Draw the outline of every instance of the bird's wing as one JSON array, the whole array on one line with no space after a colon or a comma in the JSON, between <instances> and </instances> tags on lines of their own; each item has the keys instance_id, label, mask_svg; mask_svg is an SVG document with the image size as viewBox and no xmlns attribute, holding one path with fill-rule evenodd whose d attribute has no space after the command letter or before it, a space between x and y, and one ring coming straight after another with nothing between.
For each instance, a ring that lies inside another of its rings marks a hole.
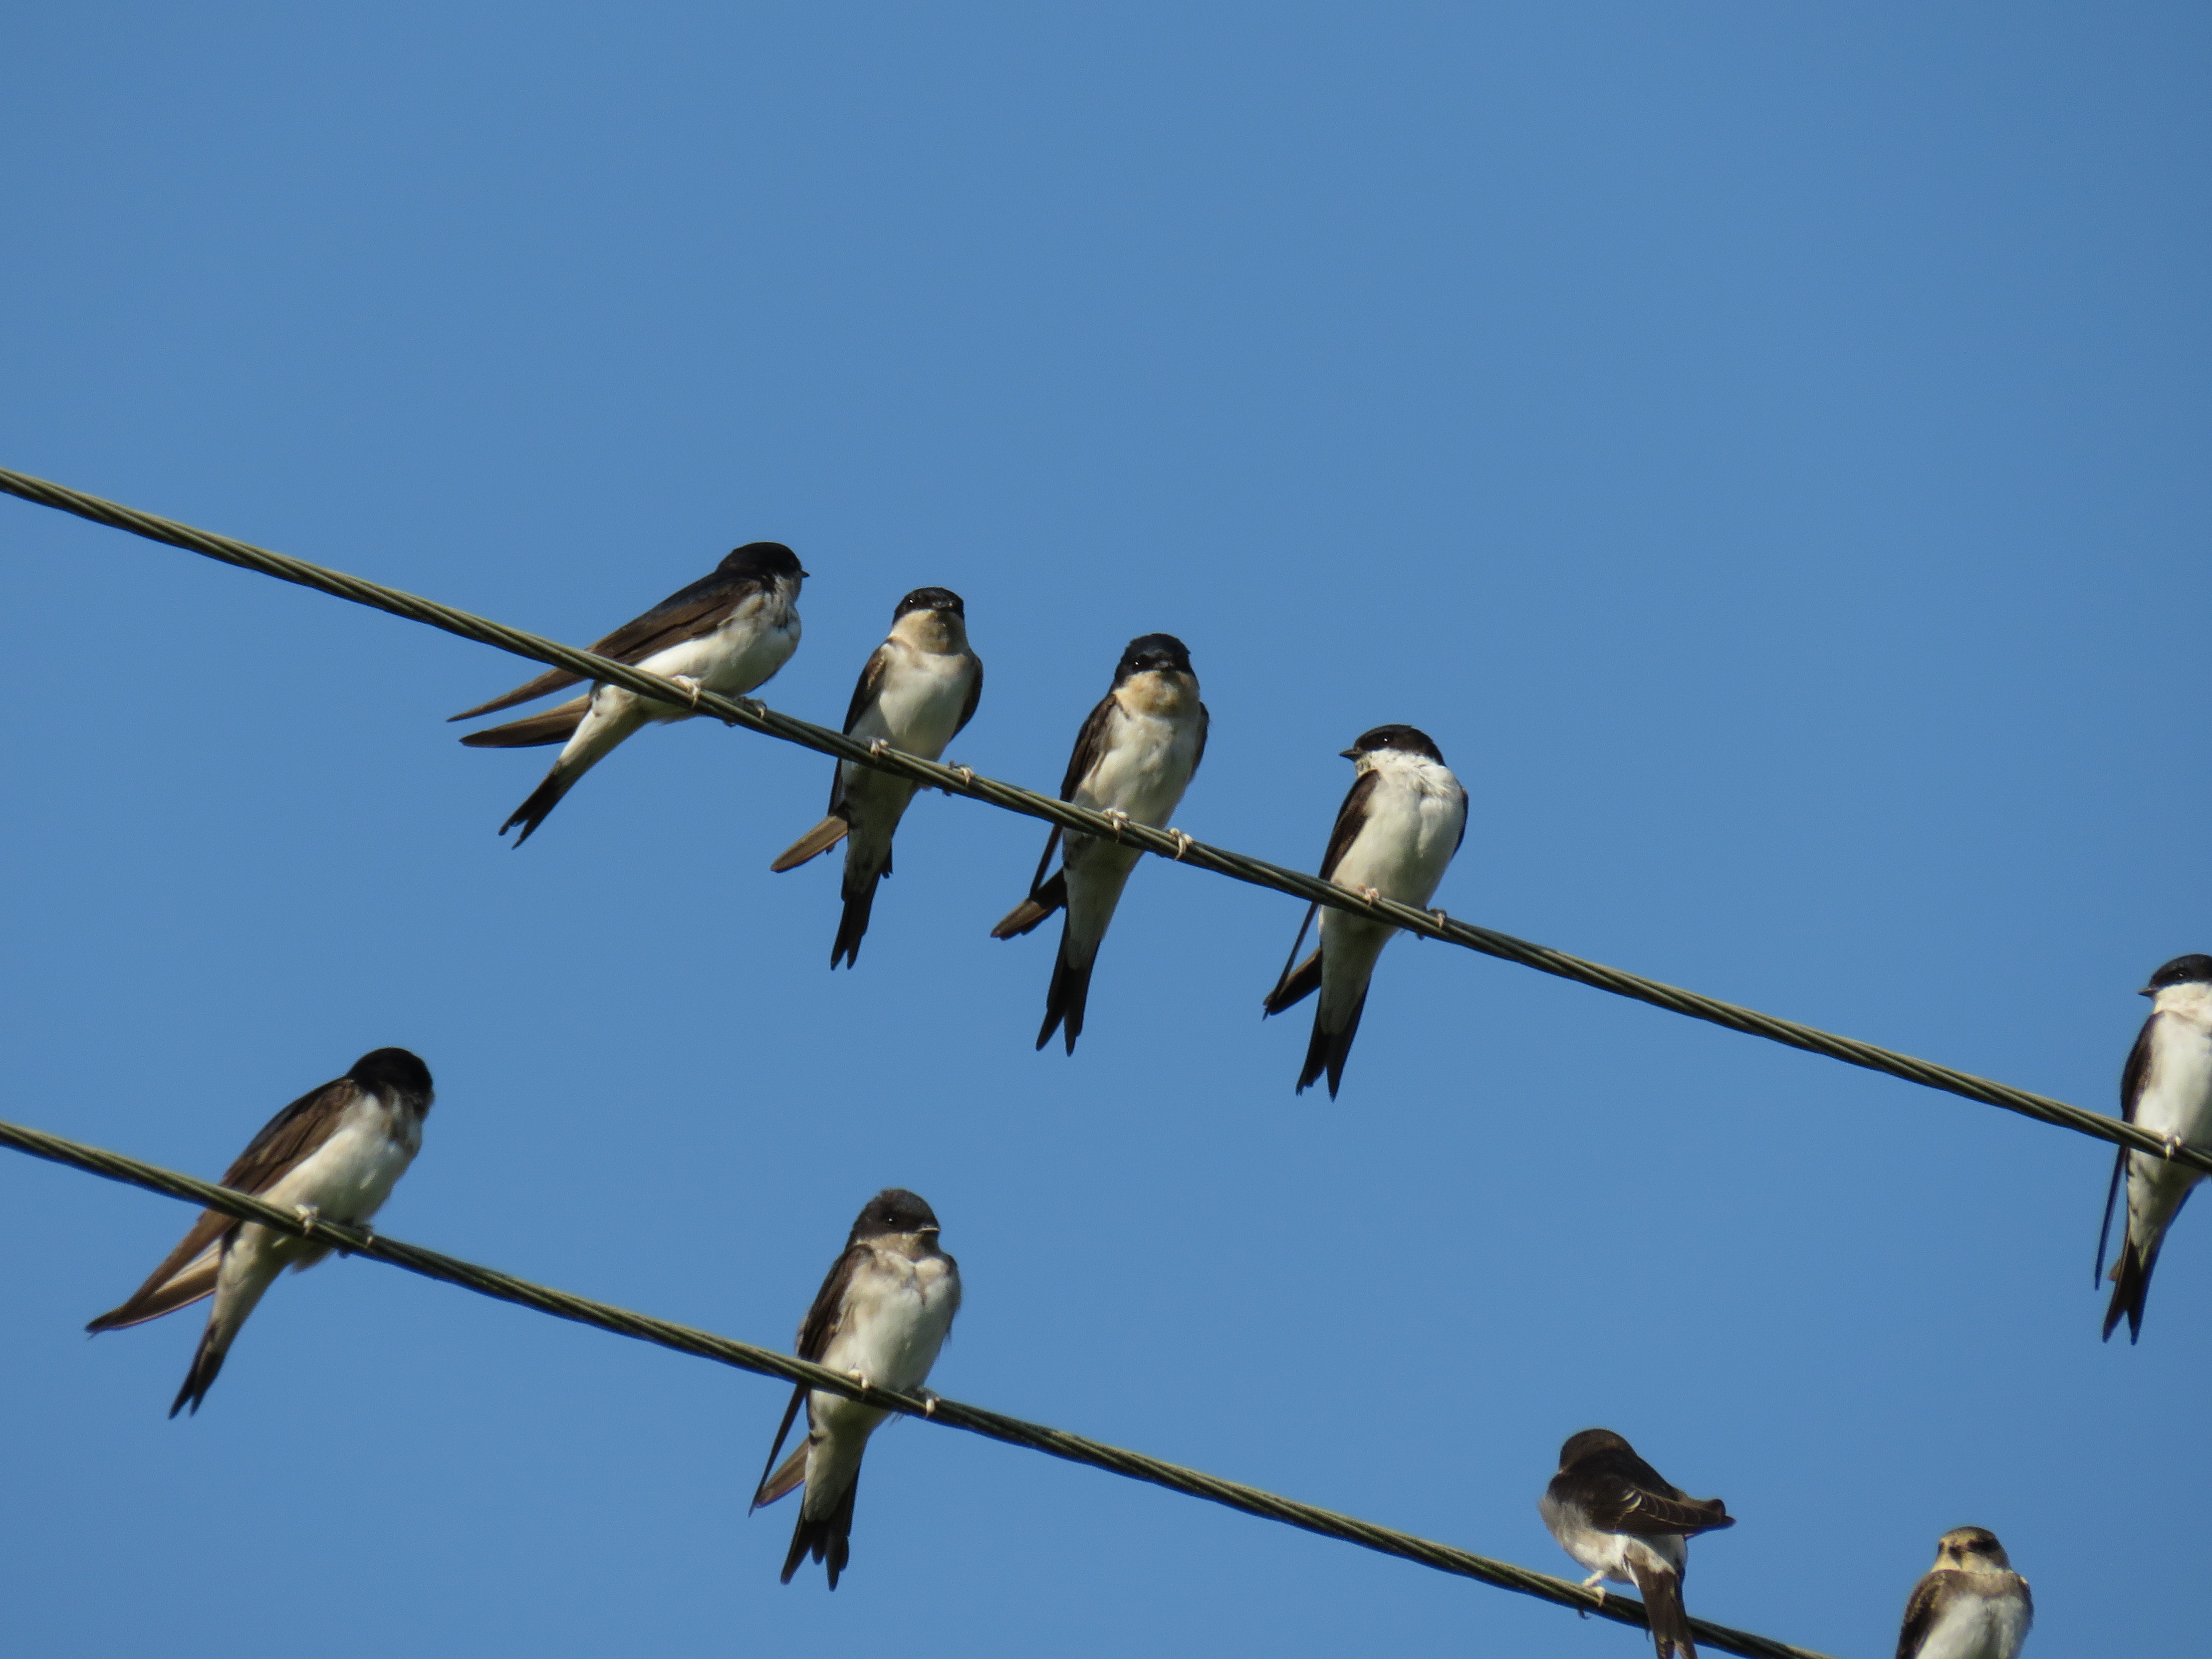
<instances>
[{"instance_id":1,"label":"bird's wing","mask_svg":"<svg viewBox=\"0 0 2212 1659\"><path fill-rule=\"evenodd\" d=\"M830 1271L800 1328L797 1350L799 1358L818 1364L841 1327L845 1298L854 1274L870 1255L867 1245L856 1243L848 1245Z\"/></svg>"},{"instance_id":2,"label":"bird's wing","mask_svg":"<svg viewBox=\"0 0 2212 1659\"><path fill-rule=\"evenodd\" d=\"M1378 772L1370 769L1355 779L1340 808L1319 873L1323 881L1329 880L1344 855L1348 852L1364 823L1368 802L1377 786Z\"/></svg>"},{"instance_id":3,"label":"bird's wing","mask_svg":"<svg viewBox=\"0 0 2212 1659\"><path fill-rule=\"evenodd\" d=\"M1680 1492L1633 1453L1613 1453L1584 1472L1577 1498L1593 1525L1605 1531L1638 1535L1690 1534L1735 1525L1720 1499L1695 1500Z\"/></svg>"},{"instance_id":4,"label":"bird's wing","mask_svg":"<svg viewBox=\"0 0 2212 1659\"><path fill-rule=\"evenodd\" d=\"M2120 1087L2120 1095L2124 1121L2133 1123L2149 1068L2153 1029L2162 1017L2154 1012L2145 1022L2124 1065Z\"/></svg>"},{"instance_id":5,"label":"bird's wing","mask_svg":"<svg viewBox=\"0 0 2212 1659\"><path fill-rule=\"evenodd\" d=\"M1923 1577L1914 1589L1906 1607L1897 1648L1897 1659L1916 1659L1923 1643L1933 1629L1940 1607L1943 1585L1942 1575L1933 1571Z\"/></svg>"},{"instance_id":6,"label":"bird's wing","mask_svg":"<svg viewBox=\"0 0 2212 1659\"><path fill-rule=\"evenodd\" d=\"M665 599L649 611L592 644L592 653L634 665L671 645L711 632L763 586L759 578L718 571ZM494 700L448 718L451 722L495 712L580 682L582 677L566 670L554 670Z\"/></svg>"},{"instance_id":7,"label":"bird's wing","mask_svg":"<svg viewBox=\"0 0 2212 1659\"><path fill-rule=\"evenodd\" d=\"M1058 797L1064 801L1072 801L1079 784L1102 757L1108 744L1108 734L1117 705L1110 691L1091 711L1080 728Z\"/></svg>"},{"instance_id":8,"label":"bird's wing","mask_svg":"<svg viewBox=\"0 0 2212 1659\"><path fill-rule=\"evenodd\" d=\"M978 707L983 684L984 670L981 660L971 653L969 659L973 667L973 675L963 705L954 731L954 737L971 720Z\"/></svg>"}]
</instances>

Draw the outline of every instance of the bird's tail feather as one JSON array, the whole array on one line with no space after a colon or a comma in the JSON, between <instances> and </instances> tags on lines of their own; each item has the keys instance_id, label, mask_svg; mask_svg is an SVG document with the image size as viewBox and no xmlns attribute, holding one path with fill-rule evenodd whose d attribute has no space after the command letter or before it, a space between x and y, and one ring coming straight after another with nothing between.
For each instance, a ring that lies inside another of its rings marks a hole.
<instances>
[{"instance_id":1,"label":"bird's tail feather","mask_svg":"<svg viewBox=\"0 0 2212 1659\"><path fill-rule=\"evenodd\" d=\"M569 769L557 763L532 793L500 828L499 834L503 836L520 824L522 830L512 845L517 848L526 842L581 775L581 769Z\"/></svg>"},{"instance_id":2,"label":"bird's tail feather","mask_svg":"<svg viewBox=\"0 0 2212 1659\"><path fill-rule=\"evenodd\" d=\"M1296 969L1287 968L1276 986L1263 1000L1263 1018L1283 1012L1319 989L1322 980L1322 950L1318 946Z\"/></svg>"},{"instance_id":3,"label":"bird's tail feather","mask_svg":"<svg viewBox=\"0 0 2212 1659\"><path fill-rule=\"evenodd\" d=\"M990 937L1004 940L1032 931L1067 902L1066 876L1064 868L1037 886L1035 890L994 927Z\"/></svg>"},{"instance_id":4,"label":"bird's tail feather","mask_svg":"<svg viewBox=\"0 0 2212 1659\"><path fill-rule=\"evenodd\" d=\"M1072 1055L1084 1024L1088 990L1097 957L1097 945L1071 952L1071 928L1064 928L1048 988L1046 1013L1036 1045L1041 1051L1058 1028L1063 1030L1066 1054Z\"/></svg>"},{"instance_id":5,"label":"bird's tail feather","mask_svg":"<svg viewBox=\"0 0 2212 1659\"><path fill-rule=\"evenodd\" d=\"M2093 1285L2104 1281L2106 1255L2114 1211L2125 1175L2129 1149L2123 1146L2117 1149L2114 1168L2108 1187L2107 1195L2100 1226L2095 1267L2093 1271Z\"/></svg>"},{"instance_id":6,"label":"bird's tail feather","mask_svg":"<svg viewBox=\"0 0 2212 1659\"><path fill-rule=\"evenodd\" d=\"M849 825L842 817L833 814L827 817L780 855L769 866L772 872L781 873L796 868L828 851L848 835Z\"/></svg>"},{"instance_id":7,"label":"bird's tail feather","mask_svg":"<svg viewBox=\"0 0 2212 1659\"><path fill-rule=\"evenodd\" d=\"M592 700L587 694L521 720L465 735L459 740L465 746L502 749L541 746L566 742L574 733L589 711Z\"/></svg>"},{"instance_id":8,"label":"bird's tail feather","mask_svg":"<svg viewBox=\"0 0 2212 1659\"><path fill-rule=\"evenodd\" d=\"M1681 1601L1680 1577L1666 1568L1640 1566L1632 1564L1630 1571L1645 1603L1649 1626L1659 1659L1697 1659L1687 1613Z\"/></svg>"},{"instance_id":9,"label":"bird's tail feather","mask_svg":"<svg viewBox=\"0 0 2212 1659\"><path fill-rule=\"evenodd\" d=\"M191 1366L168 1414L172 1419L189 1405L191 1414L194 1414L221 1370L229 1344L228 1334L219 1333L218 1321L211 1317L202 1334Z\"/></svg>"},{"instance_id":10,"label":"bird's tail feather","mask_svg":"<svg viewBox=\"0 0 2212 1659\"><path fill-rule=\"evenodd\" d=\"M795 1525L792 1544L782 1570L781 1582L788 1584L801 1562L811 1554L813 1559L825 1562L829 1587L833 1592L849 1559L849 1537L852 1526L857 1488L857 1470L852 1482L848 1484L830 1512L819 1519L809 1519L803 1511Z\"/></svg>"},{"instance_id":11,"label":"bird's tail feather","mask_svg":"<svg viewBox=\"0 0 2212 1659\"><path fill-rule=\"evenodd\" d=\"M856 964L859 946L868 927L875 894L881 878L881 872L869 876L857 886L848 886L843 895L843 908L833 947L831 964L833 969L838 966L841 959L849 967Z\"/></svg>"},{"instance_id":12,"label":"bird's tail feather","mask_svg":"<svg viewBox=\"0 0 2212 1659\"><path fill-rule=\"evenodd\" d=\"M1333 1101L1337 1096L1343 1071L1363 1014L1367 994L1364 989L1341 1030L1332 1032L1324 1027L1324 1006L1317 1006L1309 1048L1296 1090L1301 1093L1326 1073L1329 1094Z\"/></svg>"},{"instance_id":13,"label":"bird's tail feather","mask_svg":"<svg viewBox=\"0 0 2212 1659\"><path fill-rule=\"evenodd\" d=\"M181 1270L143 1288L126 1303L93 1320L84 1328L90 1334L125 1328L151 1321L200 1300L215 1292L221 1266L220 1246L211 1246Z\"/></svg>"},{"instance_id":14,"label":"bird's tail feather","mask_svg":"<svg viewBox=\"0 0 2212 1659\"><path fill-rule=\"evenodd\" d=\"M564 669L555 669L496 698L448 718L448 723L471 719L529 702L579 682L582 677Z\"/></svg>"},{"instance_id":15,"label":"bird's tail feather","mask_svg":"<svg viewBox=\"0 0 2212 1659\"><path fill-rule=\"evenodd\" d=\"M2115 1286L2103 1323L2102 1338L2108 1340L2124 1315L2129 1322L2131 1346L2139 1340L2148 1290L2158 1254L2156 1247L2142 1251L2130 1236L2123 1239L2120 1255L2111 1273Z\"/></svg>"}]
</instances>

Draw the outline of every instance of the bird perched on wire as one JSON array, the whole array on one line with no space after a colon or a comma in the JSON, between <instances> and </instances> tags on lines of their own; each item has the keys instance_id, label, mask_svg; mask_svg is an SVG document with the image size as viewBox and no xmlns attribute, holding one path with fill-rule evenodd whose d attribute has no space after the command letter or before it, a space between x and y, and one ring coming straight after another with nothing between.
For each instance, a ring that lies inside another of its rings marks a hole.
<instances>
[{"instance_id":1,"label":"bird perched on wire","mask_svg":"<svg viewBox=\"0 0 2212 1659\"><path fill-rule=\"evenodd\" d=\"M908 593L898 603L890 635L871 655L860 677L842 726L845 735L934 761L974 716L982 688L984 666L968 642L962 598L943 587L923 587ZM831 966L855 964L878 882L892 873L892 837L918 787L912 781L852 761L840 761L836 767L827 817L771 863L772 872L791 871L847 840L842 890L843 910L833 945Z\"/></svg>"},{"instance_id":2,"label":"bird perched on wire","mask_svg":"<svg viewBox=\"0 0 2212 1659\"><path fill-rule=\"evenodd\" d=\"M1092 710L1079 732L1059 799L1127 821L1164 829L1203 758L1209 721L1186 647L1172 635L1150 634L1129 641L1109 692ZM1067 913L1048 992L1046 1014L1035 1046L1042 1050L1056 1029L1064 1029L1066 1050L1071 1055L1083 1028L1089 986L1096 959L1127 880L1142 853L1113 840L1069 831L1065 835L1061 868L1046 879L1055 847L1062 845L1064 833L1057 825L1051 830L1028 896L994 927L991 937L1002 939L1029 933L1062 907Z\"/></svg>"},{"instance_id":3,"label":"bird perched on wire","mask_svg":"<svg viewBox=\"0 0 2212 1659\"><path fill-rule=\"evenodd\" d=\"M1545 1523L1564 1549L1590 1572L1583 1585L1602 1595L1604 1580L1632 1584L1644 1599L1658 1659L1695 1659L1696 1651L1680 1589L1686 1568L1686 1540L1698 1534L1735 1525L1721 1499L1696 1500L1668 1483L1616 1432L1594 1428L1571 1436L1562 1447L1559 1468L1538 1505Z\"/></svg>"},{"instance_id":4,"label":"bird perched on wire","mask_svg":"<svg viewBox=\"0 0 2212 1659\"><path fill-rule=\"evenodd\" d=\"M1340 809L1319 873L1337 886L1370 898L1384 897L1417 908L1426 906L1464 837L1468 796L1428 735L1407 725L1384 725L1364 732L1342 756L1355 762L1355 779ZM1329 908L1321 915L1319 945L1302 964L1297 956L1319 904L1310 906L1277 984L1263 1000L1263 1018L1283 1012L1317 989L1320 993L1308 1049L1296 1091L1300 1093L1326 1073L1329 1094L1334 1099L1381 951L1399 929L1390 925Z\"/></svg>"},{"instance_id":5,"label":"bird perched on wire","mask_svg":"<svg viewBox=\"0 0 2212 1659\"><path fill-rule=\"evenodd\" d=\"M303 1095L270 1119L226 1172L221 1184L308 1219L361 1225L374 1215L419 1151L424 1120L434 1097L430 1073L419 1058L404 1049L387 1047L361 1056L345 1075ZM331 1247L209 1209L127 1302L92 1321L85 1328L93 1334L144 1323L212 1295L215 1299L186 1377L170 1410L172 1419L188 1406L195 1415L240 1329L270 1285L287 1266L301 1271L322 1260Z\"/></svg>"},{"instance_id":6,"label":"bird perched on wire","mask_svg":"<svg viewBox=\"0 0 2212 1659\"><path fill-rule=\"evenodd\" d=\"M865 1206L799 1331L798 1356L874 1388L910 1395L921 1389L953 1322L962 1296L957 1263L938 1247L939 1224L929 1205L912 1191L887 1188ZM804 1486L800 1510L781 1578L787 1584L806 1556L824 1563L832 1591L848 1562L858 1477L866 1442L889 1413L830 1392L809 1389L803 1384L796 1388L782 1418L751 1506L755 1510ZM779 1469L775 1460L803 1403L807 1413L806 1437Z\"/></svg>"},{"instance_id":7,"label":"bird perched on wire","mask_svg":"<svg viewBox=\"0 0 2212 1659\"><path fill-rule=\"evenodd\" d=\"M795 604L805 573L789 548L779 543L757 541L732 550L711 574L679 591L591 647L592 653L674 680L688 690L735 697L749 693L774 676L796 649L802 629ZM679 702L653 701L611 684L595 682L588 692L529 717L464 736L462 744L481 749L565 745L543 781L500 828L500 835L521 826L514 845L521 846L585 773L646 724L687 719L694 711ZM450 717L451 721L467 720L525 703L579 683L580 675L556 668L492 701Z\"/></svg>"},{"instance_id":8,"label":"bird perched on wire","mask_svg":"<svg viewBox=\"0 0 2212 1659\"><path fill-rule=\"evenodd\" d=\"M1978 1526L1954 1528L1941 1537L1935 1566L1918 1581L1907 1603L1895 1659L2016 1659L2033 1620L2033 1602L2027 1582L2012 1569L2006 1552L1993 1534Z\"/></svg>"},{"instance_id":9,"label":"bird perched on wire","mask_svg":"<svg viewBox=\"0 0 2212 1659\"><path fill-rule=\"evenodd\" d=\"M2171 1150L2188 1142L2212 1149L2212 956L2192 954L2170 960L2155 972L2141 994L2153 999L2153 1006L2124 1065L2120 1091L2124 1121L2161 1138ZM2126 1200L2119 1255L2111 1273L2114 1288L2102 1327L2107 1340L2124 1316L2129 1322L2131 1343L2139 1339L2148 1289L2168 1229L2203 1175L2192 1168L2153 1154L2121 1148L2117 1156L2102 1220L2095 1276L2100 1282L2116 1202L2124 1182Z\"/></svg>"}]
</instances>

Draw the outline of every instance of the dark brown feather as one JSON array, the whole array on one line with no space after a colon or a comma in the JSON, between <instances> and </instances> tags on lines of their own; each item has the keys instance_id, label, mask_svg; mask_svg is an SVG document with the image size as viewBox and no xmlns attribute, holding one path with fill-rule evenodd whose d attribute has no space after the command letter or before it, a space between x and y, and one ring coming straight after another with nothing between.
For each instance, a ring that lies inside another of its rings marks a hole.
<instances>
[{"instance_id":1,"label":"dark brown feather","mask_svg":"<svg viewBox=\"0 0 2212 1659\"><path fill-rule=\"evenodd\" d=\"M586 694L513 722L464 735L460 740L465 746L501 749L541 746L568 742L589 713L592 698Z\"/></svg>"},{"instance_id":2,"label":"dark brown feather","mask_svg":"<svg viewBox=\"0 0 2212 1659\"><path fill-rule=\"evenodd\" d=\"M1556 1479L1568 1486L1571 1500L1598 1529L1633 1535L1694 1534L1735 1525L1721 1499L1691 1499L1627 1447L1617 1445L1586 1454Z\"/></svg>"},{"instance_id":3,"label":"dark brown feather","mask_svg":"<svg viewBox=\"0 0 2212 1659\"><path fill-rule=\"evenodd\" d=\"M1351 786L1334 823L1319 873L1322 880L1331 880L1339 864L1352 845L1364 823L1368 802L1377 786L1379 773L1371 769L1362 773Z\"/></svg>"},{"instance_id":4,"label":"dark brown feather","mask_svg":"<svg viewBox=\"0 0 2212 1659\"><path fill-rule=\"evenodd\" d=\"M979 705L984 675L983 665L980 659L972 659L973 676L953 736L957 736L972 719Z\"/></svg>"},{"instance_id":5,"label":"dark brown feather","mask_svg":"<svg viewBox=\"0 0 2212 1659\"><path fill-rule=\"evenodd\" d=\"M1946 1581L1941 1573L1931 1571L1917 1584L1906 1607L1896 1653L1896 1659L1916 1659L1921 1646L1932 1630Z\"/></svg>"},{"instance_id":6,"label":"dark brown feather","mask_svg":"<svg viewBox=\"0 0 2212 1659\"><path fill-rule=\"evenodd\" d=\"M1657 1659L1695 1659L1696 1651L1686 1613L1681 1600L1680 1577L1671 1571L1631 1563L1630 1574L1645 1603L1648 1626L1654 1641Z\"/></svg>"}]
</instances>

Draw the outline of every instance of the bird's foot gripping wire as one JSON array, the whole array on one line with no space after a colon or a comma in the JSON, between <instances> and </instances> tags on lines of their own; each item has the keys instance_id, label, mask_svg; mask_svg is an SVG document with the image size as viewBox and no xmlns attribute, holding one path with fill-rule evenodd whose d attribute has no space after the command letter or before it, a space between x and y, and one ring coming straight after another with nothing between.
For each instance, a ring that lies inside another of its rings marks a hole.
<instances>
[{"instance_id":1,"label":"bird's foot gripping wire","mask_svg":"<svg viewBox=\"0 0 2212 1659\"><path fill-rule=\"evenodd\" d=\"M1592 1574L1583 1581L1583 1588L1594 1593L1601 1605L1607 1601L1607 1593L1604 1584L1605 1572L1601 1571Z\"/></svg>"},{"instance_id":2,"label":"bird's foot gripping wire","mask_svg":"<svg viewBox=\"0 0 2212 1659\"><path fill-rule=\"evenodd\" d=\"M373 1243L376 1241L375 1229L369 1224L363 1221L353 1224L356 1231L362 1234L365 1243ZM341 1256L348 1256L355 1253L352 1249L341 1246L338 1250Z\"/></svg>"},{"instance_id":3,"label":"bird's foot gripping wire","mask_svg":"<svg viewBox=\"0 0 2212 1659\"><path fill-rule=\"evenodd\" d=\"M1112 823L1114 837L1118 842L1121 839L1123 831L1132 821L1129 815L1126 811L1117 808L1106 808L1101 814Z\"/></svg>"},{"instance_id":4,"label":"bird's foot gripping wire","mask_svg":"<svg viewBox=\"0 0 2212 1659\"><path fill-rule=\"evenodd\" d=\"M1380 902L1382 896L1378 890L1372 886L1364 886L1357 890L1361 896L1370 904Z\"/></svg>"},{"instance_id":5,"label":"bird's foot gripping wire","mask_svg":"<svg viewBox=\"0 0 2212 1659\"><path fill-rule=\"evenodd\" d=\"M2168 1134L2161 1138L2164 1157L2170 1161L2177 1159L2185 1145L2184 1139L2179 1135Z\"/></svg>"},{"instance_id":6,"label":"bird's foot gripping wire","mask_svg":"<svg viewBox=\"0 0 2212 1659\"><path fill-rule=\"evenodd\" d=\"M319 1209L315 1206L305 1204L293 1206L294 1212L301 1224L304 1236L312 1237L319 1218Z\"/></svg>"},{"instance_id":7,"label":"bird's foot gripping wire","mask_svg":"<svg viewBox=\"0 0 2212 1659\"><path fill-rule=\"evenodd\" d=\"M933 1418L934 1412L941 1399L940 1395L932 1389L924 1388L918 1390L918 1397L921 1400L924 1408L923 1415L927 1418Z\"/></svg>"},{"instance_id":8,"label":"bird's foot gripping wire","mask_svg":"<svg viewBox=\"0 0 2212 1659\"><path fill-rule=\"evenodd\" d=\"M696 714L699 708L703 685L700 679L692 676L678 674L668 677L688 693L690 707Z\"/></svg>"},{"instance_id":9,"label":"bird's foot gripping wire","mask_svg":"<svg viewBox=\"0 0 2212 1659\"><path fill-rule=\"evenodd\" d=\"M960 763L947 763L947 769L960 778L963 786L972 789L975 784L976 775L972 769ZM948 794L951 793L949 789L943 792Z\"/></svg>"},{"instance_id":10,"label":"bird's foot gripping wire","mask_svg":"<svg viewBox=\"0 0 2212 1659\"><path fill-rule=\"evenodd\" d=\"M1164 832L1176 843L1175 861L1181 861L1194 842L1194 838L1177 829L1170 826Z\"/></svg>"}]
</instances>

